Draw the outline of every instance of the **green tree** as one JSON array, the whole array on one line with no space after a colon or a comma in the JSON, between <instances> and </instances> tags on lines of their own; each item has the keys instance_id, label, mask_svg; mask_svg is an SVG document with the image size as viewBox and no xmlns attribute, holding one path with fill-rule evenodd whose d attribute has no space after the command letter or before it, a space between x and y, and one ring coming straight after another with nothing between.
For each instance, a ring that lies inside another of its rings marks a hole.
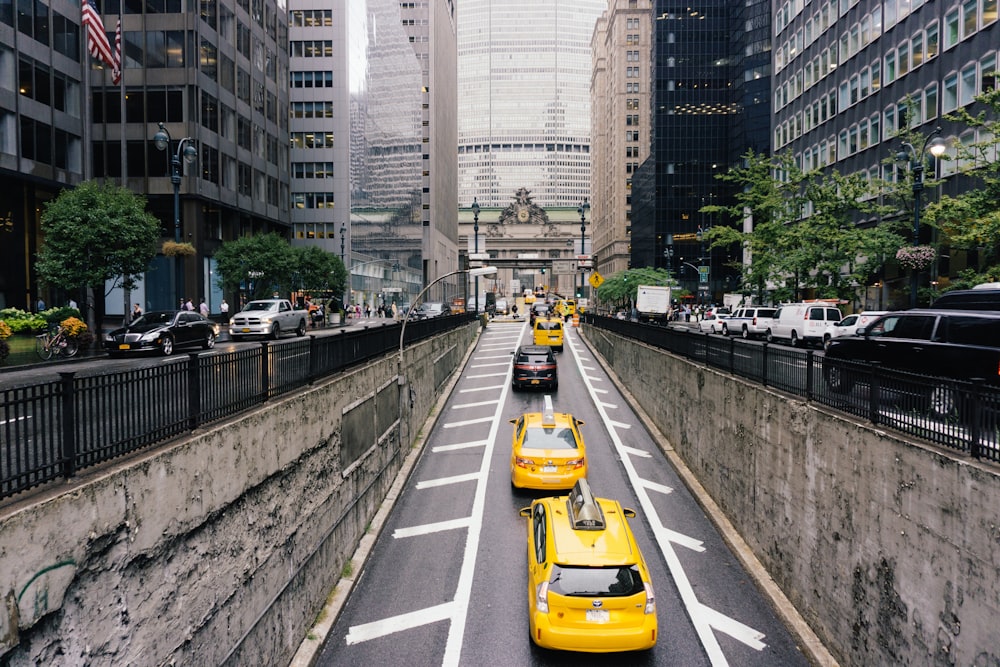
<instances>
[{"instance_id":1,"label":"green tree","mask_svg":"<svg viewBox=\"0 0 1000 667\"><path fill-rule=\"evenodd\" d=\"M147 269L156 252L160 236L160 222L146 210L146 200L127 189L111 184L99 184L88 180L72 189L62 191L56 199L47 203L40 221L45 240L37 256L36 267L40 280L46 284L72 292L81 289L103 290L105 285L109 285L108 291L119 286L127 290L134 289L139 278ZM90 329L95 330L94 313L89 308L86 315Z\"/></svg>"},{"instance_id":2,"label":"green tree","mask_svg":"<svg viewBox=\"0 0 1000 667\"><path fill-rule=\"evenodd\" d=\"M636 300L638 285L676 285L676 281L672 278L666 270L647 267L630 269L616 273L606 278L597 291L597 298L604 304L611 304L614 308L630 306Z\"/></svg>"},{"instance_id":3,"label":"green tree","mask_svg":"<svg viewBox=\"0 0 1000 667\"><path fill-rule=\"evenodd\" d=\"M951 246L965 250L982 249L987 263L983 276L995 276L1000 274L1000 154L1000 90L990 90L976 97L982 109L973 116L965 107L944 117L948 120L964 124L974 131L974 140L952 142L959 174L965 185L962 194L953 197L946 195L927 206L925 220L938 226L944 233Z\"/></svg>"},{"instance_id":4,"label":"green tree","mask_svg":"<svg viewBox=\"0 0 1000 667\"><path fill-rule=\"evenodd\" d=\"M216 261L220 284L225 291L237 291L245 283L250 298L268 298L276 289L279 293L288 294L292 288L293 274L298 270L296 254L286 239L275 233L270 233L244 237L223 243L214 255Z\"/></svg>"},{"instance_id":5,"label":"green tree","mask_svg":"<svg viewBox=\"0 0 1000 667\"><path fill-rule=\"evenodd\" d=\"M347 279L347 272L340 258L314 245L293 248L301 290L308 292L332 292L339 297L343 294Z\"/></svg>"}]
</instances>

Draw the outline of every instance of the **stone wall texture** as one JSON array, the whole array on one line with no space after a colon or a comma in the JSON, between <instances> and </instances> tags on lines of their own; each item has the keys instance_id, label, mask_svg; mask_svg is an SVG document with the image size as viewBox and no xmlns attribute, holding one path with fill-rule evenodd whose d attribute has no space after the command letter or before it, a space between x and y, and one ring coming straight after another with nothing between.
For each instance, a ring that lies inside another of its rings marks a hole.
<instances>
[{"instance_id":1,"label":"stone wall texture","mask_svg":"<svg viewBox=\"0 0 1000 667\"><path fill-rule=\"evenodd\" d=\"M407 385L399 387L395 355L330 378L232 420L196 431L190 437L88 474L0 510L0 585L6 604L0 619L0 663L7 665L287 665L325 601L394 480L423 423L476 335L478 322L405 349ZM350 442L344 442L344 423L350 423Z\"/></svg>"},{"instance_id":2,"label":"stone wall texture","mask_svg":"<svg viewBox=\"0 0 1000 667\"><path fill-rule=\"evenodd\" d=\"M584 327L588 342L620 379L732 523L772 577L841 664L849 665L999 665L1000 661L1000 479L997 468L953 452L914 442L819 407L602 330Z\"/></svg>"}]
</instances>

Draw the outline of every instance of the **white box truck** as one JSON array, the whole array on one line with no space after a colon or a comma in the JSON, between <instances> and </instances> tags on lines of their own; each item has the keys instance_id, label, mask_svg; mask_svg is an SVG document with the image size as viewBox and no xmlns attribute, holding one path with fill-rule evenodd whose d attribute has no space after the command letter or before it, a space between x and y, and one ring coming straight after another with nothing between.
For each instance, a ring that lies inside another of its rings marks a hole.
<instances>
[{"instance_id":1,"label":"white box truck","mask_svg":"<svg viewBox=\"0 0 1000 667\"><path fill-rule=\"evenodd\" d=\"M661 286L639 285L637 291L636 308L640 322L654 322L667 323L672 301L671 286Z\"/></svg>"}]
</instances>

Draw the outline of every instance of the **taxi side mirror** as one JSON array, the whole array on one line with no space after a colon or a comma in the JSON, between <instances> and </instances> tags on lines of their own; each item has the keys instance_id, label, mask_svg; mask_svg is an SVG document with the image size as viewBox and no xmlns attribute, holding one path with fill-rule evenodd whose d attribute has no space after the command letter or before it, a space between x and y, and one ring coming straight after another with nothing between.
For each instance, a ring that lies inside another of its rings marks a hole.
<instances>
[{"instance_id":1,"label":"taxi side mirror","mask_svg":"<svg viewBox=\"0 0 1000 667\"><path fill-rule=\"evenodd\" d=\"M529 506L530 507L525 507L520 509L519 512L519 516L527 518L531 516L531 507Z\"/></svg>"},{"instance_id":2,"label":"taxi side mirror","mask_svg":"<svg viewBox=\"0 0 1000 667\"><path fill-rule=\"evenodd\" d=\"M585 425L585 422L581 420L575 420L575 422L577 426L581 426Z\"/></svg>"},{"instance_id":3,"label":"taxi side mirror","mask_svg":"<svg viewBox=\"0 0 1000 667\"><path fill-rule=\"evenodd\" d=\"M636 511L630 508L623 508L623 512L624 516L631 519L636 517Z\"/></svg>"},{"instance_id":4,"label":"taxi side mirror","mask_svg":"<svg viewBox=\"0 0 1000 667\"><path fill-rule=\"evenodd\" d=\"M518 418L512 418L507 421L512 424L516 424L518 420L516 419Z\"/></svg>"}]
</instances>

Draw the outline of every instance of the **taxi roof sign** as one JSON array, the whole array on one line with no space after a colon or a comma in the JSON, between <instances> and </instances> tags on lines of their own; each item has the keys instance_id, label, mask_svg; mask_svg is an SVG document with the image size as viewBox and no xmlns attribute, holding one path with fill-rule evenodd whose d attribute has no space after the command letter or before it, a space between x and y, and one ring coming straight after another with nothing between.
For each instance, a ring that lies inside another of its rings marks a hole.
<instances>
[{"instance_id":1,"label":"taxi roof sign","mask_svg":"<svg viewBox=\"0 0 1000 667\"><path fill-rule=\"evenodd\" d=\"M579 479L573 488L568 499L571 526L576 530L605 530L605 519L600 507L593 495L586 479Z\"/></svg>"},{"instance_id":2,"label":"taxi roof sign","mask_svg":"<svg viewBox=\"0 0 1000 667\"><path fill-rule=\"evenodd\" d=\"M555 416L552 398L550 395L544 395L544 404L542 418L542 422L543 426L555 426Z\"/></svg>"}]
</instances>

